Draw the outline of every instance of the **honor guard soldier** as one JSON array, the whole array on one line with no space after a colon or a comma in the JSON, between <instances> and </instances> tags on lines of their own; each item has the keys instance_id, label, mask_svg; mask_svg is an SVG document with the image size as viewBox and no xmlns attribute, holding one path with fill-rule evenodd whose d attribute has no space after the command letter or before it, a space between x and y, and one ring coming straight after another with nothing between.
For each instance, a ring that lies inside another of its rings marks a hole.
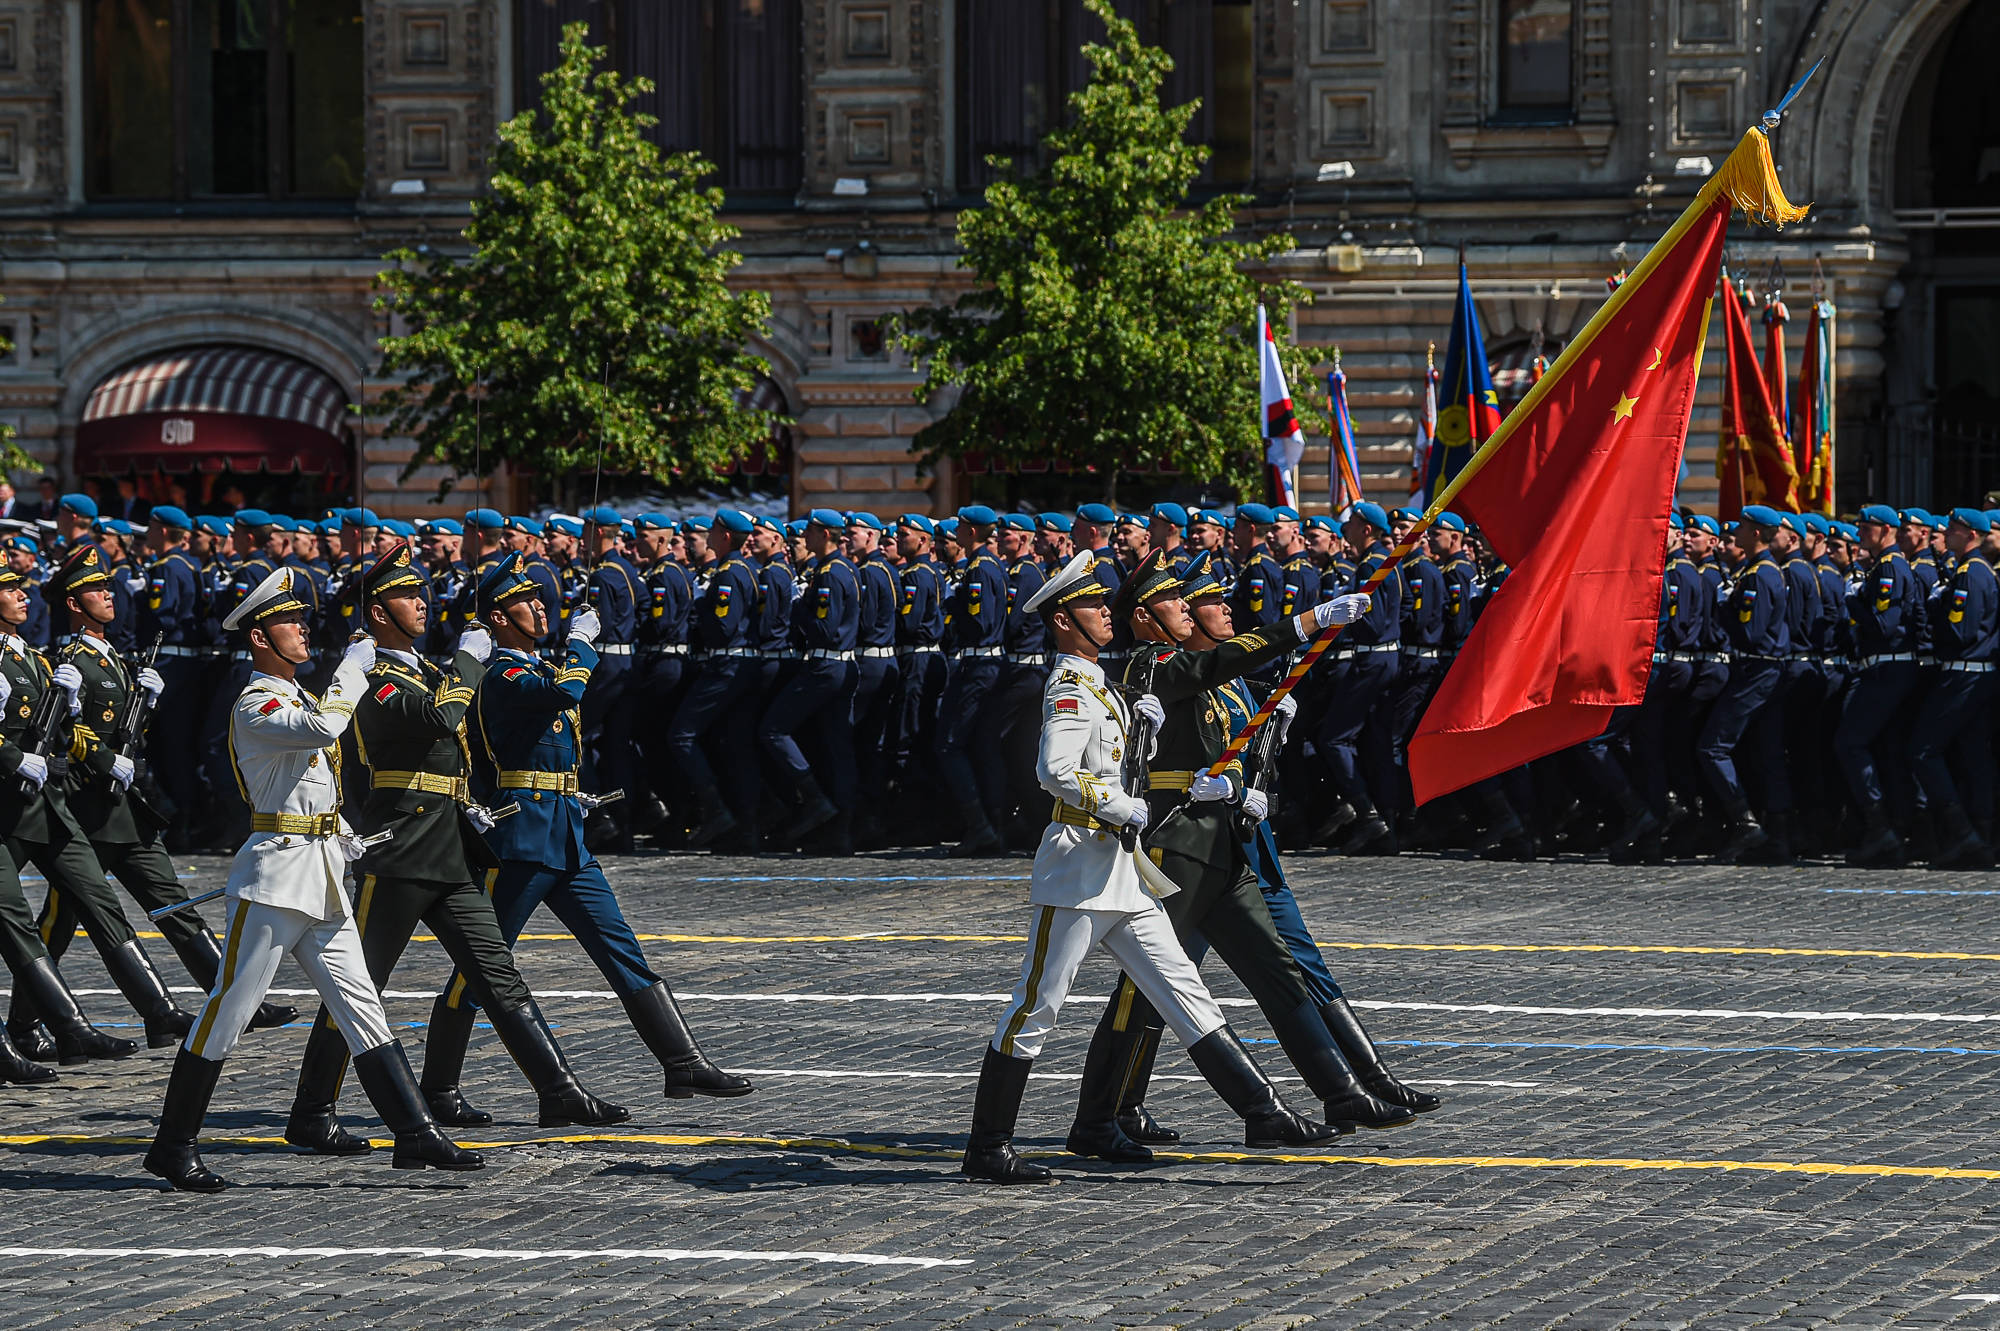
<instances>
[{"instance_id":1,"label":"honor guard soldier","mask_svg":"<svg viewBox=\"0 0 2000 1331\"><path fill-rule=\"evenodd\" d=\"M717 513L707 541L720 556L695 604L690 623L693 680L675 711L667 741L675 769L699 807L700 821L689 839L690 848L703 848L741 830L747 849L757 850L756 807L759 789L754 762L726 763L728 790L726 797L703 750L703 740L718 729L737 732L762 701L756 691L760 678L758 653L750 644L749 629L757 601L757 574L741 548L756 527L750 516L735 509Z\"/></svg>"},{"instance_id":2,"label":"honor guard soldier","mask_svg":"<svg viewBox=\"0 0 2000 1331\"><path fill-rule=\"evenodd\" d=\"M1407 772L1407 744L1440 681L1443 668L1441 658L1446 602L1443 572L1423 545L1398 567L1397 577L1401 579L1402 620L1399 641L1401 647L1398 673L1378 707L1378 717L1386 729L1394 772L1394 822L1408 823L1416 813ZM1399 544L1423 517L1420 509L1406 507L1391 512L1392 536Z\"/></svg>"},{"instance_id":3,"label":"honor guard soldier","mask_svg":"<svg viewBox=\"0 0 2000 1331\"><path fill-rule=\"evenodd\" d=\"M1036 853L1031 881L1030 945L1021 976L984 1053L962 1172L976 1180L1006 1184L1048 1182L1054 1177L1047 1167L1022 1159L1012 1142L1028 1075L1087 955L1100 946L1113 957L1186 1045L1190 1058L1246 1123L1246 1144L1253 1146L1308 1145L1330 1140L1338 1131L1292 1113L1236 1037L1184 951L1156 894L1172 885L1155 882L1152 864L1123 839L1146 830L1149 804L1122 787L1125 752L1140 717L1156 728L1165 718L1159 699L1139 693L1130 706L1104 677L1097 655L1112 638L1105 588L1093 571L1094 555L1082 551L1036 593L1026 608L1043 616L1058 653L1045 688L1036 770L1041 786L1057 801Z\"/></svg>"},{"instance_id":4,"label":"honor guard soldier","mask_svg":"<svg viewBox=\"0 0 2000 1331\"><path fill-rule=\"evenodd\" d=\"M294 591L298 570L272 570L229 614L224 627L242 634L253 656L254 673L233 708L229 745L244 797L253 809L250 834L234 858L224 893L229 913L225 969L175 1060L154 1142L144 1167L182 1191L216 1192L228 1185L199 1159L196 1142L223 1065L287 955L310 977L353 1052L356 1075L395 1138L394 1167L476 1170L484 1161L446 1139L429 1113L402 1046L392 1036L366 965L344 887L346 868L366 851L341 815L337 745L365 688L375 653L373 641L364 638L346 647L322 700L300 689L295 675L311 658L307 608Z\"/></svg>"},{"instance_id":5,"label":"honor guard soldier","mask_svg":"<svg viewBox=\"0 0 2000 1331\"><path fill-rule=\"evenodd\" d=\"M501 863L492 884L492 903L506 944L511 947L537 906L545 906L570 930L608 980L638 1033L664 1070L668 1098L748 1095L754 1089L747 1079L720 1070L702 1054L665 981L651 970L583 833L585 814L596 798L579 792L579 706L598 658L591 644L598 628L595 610L578 611L559 664L540 661L532 647L546 633L545 610L518 554L490 571L480 584L481 625L498 644L475 700L476 734L496 774L490 808L516 803L520 810L488 830L485 839ZM466 978L460 973L446 987L433 1021L458 1008L464 1015L432 1027L430 1056L444 1067L457 1067L472 1025Z\"/></svg>"},{"instance_id":6,"label":"honor guard soldier","mask_svg":"<svg viewBox=\"0 0 2000 1331\"><path fill-rule=\"evenodd\" d=\"M1960 507L1950 512L1943 534L1949 558L1927 614L1939 675L1915 716L1910 742L1910 764L1936 826L1938 848L1927 860L1935 868L1992 869L1995 860L1991 849L1993 766L1991 743L1993 662L2000 645L2000 586L1992 566L1975 552L1993 526L1982 510ZM1965 779L1955 781L1949 755Z\"/></svg>"},{"instance_id":7,"label":"honor guard soldier","mask_svg":"<svg viewBox=\"0 0 2000 1331\"><path fill-rule=\"evenodd\" d=\"M225 651L204 717L203 766L209 776L210 822L204 844L240 846L248 817L232 769L227 746L234 704L249 680L252 658L244 635L223 628ZM273 528L270 514L260 509L243 509L236 514L232 538L241 557L229 569L230 578L214 608L225 626L230 613L276 569L264 551L265 537Z\"/></svg>"},{"instance_id":8,"label":"honor guard soldier","mask_svg":"<svg viewBox=\"0 0 2000 1331\"><path fill-rule=\"evenodd\" d=\"M620 549L623 521L614 509L601 505L584 514L583 551L590 564L584 602L597 611L601 633L593 644L600 658L583 701L586 782L594 791L623 790L630 794L636 786L632 741L639 696L630 689L639 627L649 612L645 579ZM626 816L629 806L611 805L597 812L608 846L629 852L633 840Z\"/></svg>"},{"instance_id":9,"label":"honor guard soldier","mask_svg":"<svg viewBox=\"0 0 2000 1331\"><path fill-rule=\"evenodd\" d=\"M897 574L881 546L887 538L883 522L871 512L848 513L847 553L860 581L860 602L856 641L856 684L853 706L853 746L856 757L857 790L877 796L886 790L889 757L896 744L895 730L901 707L896 640L900 589ZM861 807L861 839L867 848L879 845L886 830L875 815L873 801Z\"/></svg>"},{"instance_id":10,"label":"honor guard soldier","mask_svg":"<svg viewBox=\"0 0 2000 1331\"><path fill-rule=\"evenodd\" d=\"M556 571L561 591L561 606L556 628L560 631L577 608L587 603L590 578L589 562L583 551L584 524L580 519L558 514L550 516L544 525L544 540L550 561Z\"/></svg>"},{"instance_id":11,"label":"honor guard soldier","mask_svg":"<svg viewBox=\"0 0 2000 1331\"><path fill-rule=\"evenodd\" d=\"M138 608L137 641L142 645L160 641L154 667L164 686L149 731L149 758L165 800L160 812L169 819L168 844L185 843L187 819L200 800L196 760L205 665L202 657L203 611L202 570L189 548L193 522L181 508L163 505L150 511L148 541L154 557L147 574L147 586Z\"/></svg>"},{"instance_id":12,"label":"honor guard soldier","mask_svg":"<svg viewBox=\"0 0 2000 1331\"><path fill-rule=\"evenodd\" d=\"M635 541L645 588L647 611L639 620L631 695L643 704L634 709L631 739L643 761L632 766L643 791L633 794L645 804L634 820L633 831L663 834L670 830L667 800L684 808L684 796L663 778L672 765L667 733L686 682L689 625L694 595L693 574L674 554L676 525L662 513L645 513L635 518Z\"/></svg>"},{"instance_id":13,"label":"honor guard soldier","mask_svg":"<svg viewBox=\"0 0 2000 1331\"><path fill-rule=\"evenodd\" d=\"M949 669L944 655L946 574L933 552L937 525L926 515L911 513L898 517L894 534L903 563L898 575L899 599L896 617L897 666L900 677L901 711L894 768L901 798L915 806L921 826L934 825L940 784L935 767L937 717Z\"/></svg>"},{"instance_id":14,"label":"honor guard soldier","mask_svg":"<svg viewBox=\"0 0 2000 1331\"><path fill-rule=\"evenodd\" d=\"M1695 742L1696 763L1719 802L1730 829L1722 855L1746 863L1789 860L1789 849L1756 821L1738 771L1738 747L1752 728L1753 719L1778 690L1791 649L1787 581L1768 545L1781 523L1781 515L1766 506L1751 505L1727 538L1739 565L1725 589L1718 616L1728 639L1730 677ZM1754 748L1758 770L1767 775L1774 758L1782 763L1781 746L1774 755L1771 735L1760 731ZM1754 750L1745 746L1742 756L1748 759Z\"/></svg>"},{"instance_id":15,"label":"honor guard soldier","mask_svg":"<svg viewBox=\"0 0 2000 1331\"><path fill-rule=\"evenodd\" d=\"M1347 854L1394 854L1398 850L1392 829L1380 813L1390 793L1363 775L1361 750L1364 731L1378 701L1386 696L1400 668L1401 582L1392 575L1374 590L1367 611L1344 633L1327 686L1330 704L1314 735L1315 748L1331 772L1333 786L1352 816L1353 827L1336 849ZM1392 553L1387 540L1390 524L1381 506L1365 501L1350 506L1342 531L1357 560L1347 592L1358 592ZM1387 761L1373 765L1387 770Z\"/></svg>"},{"instance_id":16,"label":"honor guard soldier","mask_svg":"<svg viewBox=\"0 0 2000 1331\"><path fill-rule=\"evenodd\" d=\"M482 885L499 864L479 835L496 821L487 809L471 802L465 720L493 643L485 629L469 629L450 668L441 670L413 650L428 628L423 576L406 543L398 543L361 575L364 622L377 650L352 721L370 792L355 821L362 836L390 832L391 841L370 849L356 867L361 889L354 914L363 956L378 993L385 985L420 921L438 939L539 1098L540 1126L605 1126L629 1119L627 1110L598 1100L581 1087L520 974ZM285 1135L288 1142L326 1155L366 1154L370 1143L346 1132L335 1119L335 1105L348 1053L329 1011L322 1007L308 1040ZM433 1116L445 1126L481 1126L493 1120L466 1107L459 1088L461 1067L472 1010L456 986L434 1006L421 1086Z\"/></svg>"},{"instance_id":17,"label":"honor guard soldier","mask_svg":"<svg viewBox=\"0 0 2000 1331\"><path fill-rule=\"evenodd\" d=\"M1231 608L1233 621L1246 632L1276 624L1284 615L1284 574L1265 540L1276 521L1273 510L1260 503L1238 505L1236 516L1239 547L1244 553L1238 572ZM1246 548L1240 533L1252 532Z\"/></svg>"},{"instance_id":18,"label":"honor guard soldier","mask_svg":"<svg viewBox=\"0 0 2000 1331\"><path fill-rule=\"evenodd\" d=\"M1023 513L1003 516L998 534L999 552L1008 572L1007 619L1003 642L1006 654L995 691L986 706L992 718L991 736L1003 757L1007 782L1001 791L1001 806L990 815L1012 849L1030 850L1038 842L1041 823L1037 788L1032 781L1033 759L1038 733L1037 708L1047 677L1048 636L1040 615L1026 611L1026 605L1047 579L1035 552L1035 522Z\"/></svg>"},{"instance_id":19,"label":"honor guard soldier","mask_svg":"<svg viewBox=\"0 0 2000 1331\"><path fill-rule=\"evenodd\" d=\"M861 587L858 574L841 550L848 520L837 510L813 509L805 535L810 561L802 572L806 583L795 605L793 634L805 656L765 709L759 725L759 746L769 766L789 787L784 793L796 805L790 833L802 839L825 826L829 832L813 848L832 855L851 854L851 825L856 787L852 710L856 679L855 646L859 624ZM820 786L794 736L809 727L815 731L833 790L832 797Z\"/></svg>"},{"instance_id":20,"label":"honor guard soldier","mask_svg":"<svg viewBox=\"0 0 2000 1331\"><path fill-rule=\"evenodd\" d=\"M992 708L988 705L998 689L1005 656L1008 580L1006 569L989 544L1000 517L989 506L975 505L958 510L959 534L968 558L947 611L957 650L939 712L937 757L943 783L957 810L965 839L951 852L958 857L1001 853L1006 843L989 820L988 810L999 811L1006 799L1006 779Z\"/></svg>"},{"instance_id":21,"label":"honor guard soldier","mask_svg":"<svg viewBox=\"0 0 2000 1331\"><path fill-rule=\"evenodd\" d=\"M51 617L47 601L39 592L45 575L39 560L39 546L34 537L25 531L7 538L0 546L5 552L5 567L25 578L30 592L29 615L18 635L28 646L45 651L52 642Z\"/></svg>"},{"instance_id":22,"label":"honor guard soldier","mask_svg":"<svg viewBox=\"0 0 2000 1331\"><path fill-rule=\"evenodd\" d=\"M168 819L132 787L137 771L134 755L144 738L144 718L154 713L163 695L162 677L150 667L133 670L109 647L108 632L116 618L111 583L91 546L77 549L49 583L70 630L60 661L81 677L72 760L60 786L68 810L84 833L98 862L148 912L188 901L188 895L160 838ZM157 926L194 981L206 991L215 987L223 954L216 938L191 908L160 916ZM80 917L77 899L52 877L38 925L51 956L59 963L73 940ZM54 1053L56 1045L34 1027L33 1004L17 1000L8 1018L38 1054ZM295 1007L259 1004L249 1023L251 1030L281 1026L298 1017ZM153 1035L185 1034L185 1028L169 1022Z\"/></svg>"}]
</instances>

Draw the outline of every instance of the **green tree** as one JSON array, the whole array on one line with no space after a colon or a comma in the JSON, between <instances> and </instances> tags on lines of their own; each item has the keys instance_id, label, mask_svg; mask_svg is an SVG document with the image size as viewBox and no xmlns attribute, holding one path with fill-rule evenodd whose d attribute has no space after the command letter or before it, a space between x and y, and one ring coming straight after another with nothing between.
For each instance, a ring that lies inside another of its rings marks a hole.
<instances>
[{"instance_id":1,"label":"green tree","mask_svg":"<svg viewBox=\"0 0 2000 1331\"><path fill-rule=\"evenodd\" d=\"M462 477L506 459L537 471L554 490L570 494L602 454L606 470L697 476L712 472L767 437L772 417L738 405L766 366L744 347L767 323L770 302L761 292L730 293L724 279L742 256L724 247L740 233L715 217L723 192L698 184L713 168L696 153L661 154L643 131L655 121L630 105L652 85L598 68L606 51L588 44L586 23L564 28L560 64L544 77L541 107L524 111L501 126L489 194L473 203L466 257L402 248L387 255L376 308L402 317L408 331L383 339L381 373L402 379L377 407L392 431L418 440L411 468L438 461Z\"/></svg>"},{"instance_id":2,"label":"green tree","mask_svg":"<svg viewBox=\"0 0 2000 1331\"><path fill-rule=\"evenodd\" d=\"M1107 27L1106 42L1084 46L1092 71L1088 85L1069 97L1070 122L1046 138L1047 164L1034 174L991 184L983 207L964 211L958 222L959 265L976 273L977 286L948 306L911 311L899 321L900 338L927 376L916 392L922 402L955 385L960 394L948 414L919 433L914 446L928 460L980 451L1002 462L1061 460L1094 467L1114 497L1117 473L1162 461L1192 476L1256 485L1262 457L1254 308L1266 301L1295 387L1312 366L1312 356L1282 343L1285 305L1310 299L1296 283L1263 287L1244 270L1294 247L1289 235L1227 240L1245 196L1223 195L1189 211L1185 202L1210 153L1186 141L1185 130L1199 103L1163 108L1159 92L1173 63L1101 0L1085 1Z\"/></svg>"}]
</instances>

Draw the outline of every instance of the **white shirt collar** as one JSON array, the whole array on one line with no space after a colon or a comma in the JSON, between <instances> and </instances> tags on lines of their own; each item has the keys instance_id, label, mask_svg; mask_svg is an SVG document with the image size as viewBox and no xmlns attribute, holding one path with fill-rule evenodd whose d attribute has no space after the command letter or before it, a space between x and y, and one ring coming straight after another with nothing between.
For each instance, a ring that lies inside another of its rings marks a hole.
<instances>
[{"instance_id":1,"label":"white shirt collar","mask_svg":"<svg viewBox=\"0 0 2000 1331\"><path fill-rule=\"evenodd\" d=\"M418 656L413 652L403 650L378 648L377 653L378 657L387 657L403 663L414 669L420 668Z\"/></svg>"},{"instance_id":2,"label":"white shirt collar","mask_svg":"<svg viewBox=\"0 0 2000 1331\"><path fill-rule=\"evenodd\" d=\"M272 691L299 697L302 690L295 680L253 670L250 680L251 685L263 687Z\"/></svg>"},{"instance_id":3,"label":"white shirt collar","mask_svg":"<svg viewBox=\"0 0 2000 1331\"><path fill-rule=\"evenodd\" d=\"M1072 671L1095 683L1103 683L1106 677L1100 663L1067 653L1057 653L1053 667L1058 670L1065 669Z\"/></svg>"}]
</instances>

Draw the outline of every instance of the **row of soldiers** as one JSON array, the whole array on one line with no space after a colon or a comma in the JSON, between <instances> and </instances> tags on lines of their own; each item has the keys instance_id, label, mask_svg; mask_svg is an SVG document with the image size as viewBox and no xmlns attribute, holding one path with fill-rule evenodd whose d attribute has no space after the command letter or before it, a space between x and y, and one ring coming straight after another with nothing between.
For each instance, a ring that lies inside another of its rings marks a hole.
<instances>
[{"instance_id":1,"label":"row of soldiers","mask_svg":"<svg viewBox=\"0 0 2000 1331\"><path fill-rule=\"evenodd\" d=\"M1048 667L1047 631L1021 607L1076 552L1113 589L1155 549L1174 573L1212 572L1240 629L1263 627L1363 585L1421 514L1360 502L1336 519L1250 503L1228 512L1161 503L1140 515L1086 503L1074 515L1003 513L976 504L945 520L820 509L790 523L733 509L675 520L661 514L506 515L488 508L412 526L350 508L305 521L246 509L228 521L157 509L143 537L64 496L50 554L95 540L131 607L118 648L159 641L156 668L166 684L154 792L176 838L226 848L238 843L244 808L227 773L226 715L248 669L247 650L222 620L271 569L294 568L321 642L345 641L355 614L356 570L396 541L416 541L431 617L421 654L443 664L472 620L476 580L516 553L535 582L548 627L537 649L551 656L581 608L600 618L603 661L582 706L587 788L628 794L591 818L595 847L822 851L947 844L968 855L1031 847L1044 819L1032 776L1035 708ZM1290 843L1363 854L1458 847L1501 858L1606 850L1623 859L1714 853L1756 861L1852 851L1857 863L1985 864L1993 836L1990 673L1995 649L1984 581L2000 546L1999 515L1964 508L1944 517L1875 505L1852 524L1755 508L1727 529L1708 516L1675 515L1648 706L1618 714L1606 736L1417 811L1405 775L1405 743L1506 569L1457 515L1442 514L1305 686L1273 816ZM46 560L25 534L8 539L7 562L35 579ZM307 674L321 682L333 657L324 653ZM1122 639L1106 651L1114 669L1130 648Z\"/></svg>"}]
</instances>

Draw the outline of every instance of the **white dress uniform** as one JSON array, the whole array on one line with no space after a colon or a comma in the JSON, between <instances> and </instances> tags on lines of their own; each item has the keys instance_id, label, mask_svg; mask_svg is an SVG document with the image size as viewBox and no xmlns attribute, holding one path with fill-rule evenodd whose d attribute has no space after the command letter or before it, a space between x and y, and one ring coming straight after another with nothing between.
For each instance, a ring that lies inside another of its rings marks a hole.
<instances>
[{"instance_id":1,"label":"white dress uniform","mask_svg":"<svg viewBox=\"0 0 2000 1331\"><path fill-rule=\"evenodd\" d=\"M1097 662L1058 653L1045 689L1036 777L1057 802L1035 857L1031 889L1030 949L1019 981L996 1029L991 1047L1006 1056L1028 1059L1038 1056L1082 963L1093 947L1103 946L1187 1045L1223 1027L1226 1020L1179 941L1158 899L1148 887L1135 855L1124 848L1118 832L1145 803L1123 791L1120 774L1131 722L1130 708L1109 686ZM1071 569L1090 570L1082 555L1046 587L1066 587Z\"/></svg>"},{"instance_id":2,"label":"white dress uniform","mask_svg":"<svg viewBox=\"0 0 2000 1331\"><path fill-rule=\"evenodd\" d=\"M392 1041L386 1017L367 970L343 885L348 860L339 838L353 836L341 815L337 744L366 685L363 662L344 658L322 699L316 701L291 680L255 672L231 711L229 741L238 780L253 813L251 834L234 857L225 891L229 916L218 982L186 1039L188 1052L218 1062L232 1051L288 953L311 978L353 1053L361 1054ZM230 616L229 629L276 610L281 599L290 600L289 569L279 569L258 586Z\"/></svg>"}]
</instances>

